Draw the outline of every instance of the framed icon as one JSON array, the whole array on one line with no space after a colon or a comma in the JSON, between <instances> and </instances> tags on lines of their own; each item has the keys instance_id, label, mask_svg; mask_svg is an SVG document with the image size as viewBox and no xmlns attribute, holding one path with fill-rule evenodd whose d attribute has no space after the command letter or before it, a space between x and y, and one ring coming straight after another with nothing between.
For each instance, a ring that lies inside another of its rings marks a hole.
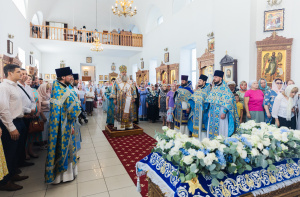
<instances>
[{"instance_id":1,"label":"framed icon","mask_svg":"<svg viewBox=\"0 0 300 197\"><path fill-rule=\"evenodd\" d=\"M31 55L29 56L30 64L31 66L33 63L33 56Z\"/></svg>"},{"instance_id":2,"label":"framed icon","mask_svg":"<svg viewBox=\"0 0 300 197\"><path fill-rule=\"evenodd\" d=\"M141 69L144 69L144 61L141 61Z\"/></svg>"},{"instance_id":3,"label":"framed icon","mask_svg":"<svg viewBox=\"0 0 300 197\"><path fill-rule=\"evenodd\" d=\"M278 10L273 10L265 11L264 14L264 32L275 31L284 30L284 9L276 9Z\"/></svg>"},{"instance_id":4,"label":"framed icon","mask_svg":"<svg viewBox=\"0 0 300 197\"><path fill-rule=\"evenodd\" d=\"M208 50L209 52L213 52L215 49L215 38L211 38L209 39L208 40Z\"/></svg>"},{"instance_id":5,"label":"framed icon","mask_svg":"<svg viewBox=\"0 0 300 197\"><path fill-rule=\"evenodd\" d=\"M101 80L103 80L103 75L99 75L99 80L103 81Z\"/></svg>"},{"instance_id":6,"label":"framed icon","mask_svg":"<svg viewBox=\"0 0 300 197\"><path fill-rule=\"evenodd\" d=\"M84 71L84 76L88 76L88 71Z\"/></svg>"},{"instance_id":7,"label":"framed icon","mask_svg":"<svg viewBox=\"0 0 300 197\"><path fill-rule=\"evenodd\" d=\"M51 79L54 80L56 79L56 74L51 74Z\"/></svg>"},{"instance_id":8,"label":"framed icon","mask_svg":"<svg viewBox=\"0 0 300 197\"><path fill-rule=\"evenodd\" d=\"M44 76L45 80L49 80L50 78L50 74L45 74Z\"/></svg>"},{"instance_id":9,"label":"framed icon","mask_svg":"<svg viewBox=\"0 0 300 197\"><path fill-rule=\"evenodd\" d=\"M92 57L86 57L86 63L92 63Z\"/></svg>"},{"instance_id":10,"label":"framed icon","mask_svg":"<svg viewBox=\"0 0 300 197\"><path fill-rule=\"evenodd\" d=\"M108 75L105 75L104 78L105 81L109 80L108 79Z\"/></svg>"},{"instance_id":11,"label":"framed icon","mask_svg":"<svg viewBox=\"0 0 300 197\"><path fill-rule=\"evenodd\" d=\"M65 63L63 62L60 63L60 68L64 68L65 67Z\"/></svg>"},{"instance_id":12,"label":"framed icon","mask_svg":"<svg viewBox=\"0 0 300 197\"><path fill-rule=\"evenodd\" d=\"M168 52L164 54L164 62L167 63L169 62L169 52Z\"/></svg>"}]
</instances>

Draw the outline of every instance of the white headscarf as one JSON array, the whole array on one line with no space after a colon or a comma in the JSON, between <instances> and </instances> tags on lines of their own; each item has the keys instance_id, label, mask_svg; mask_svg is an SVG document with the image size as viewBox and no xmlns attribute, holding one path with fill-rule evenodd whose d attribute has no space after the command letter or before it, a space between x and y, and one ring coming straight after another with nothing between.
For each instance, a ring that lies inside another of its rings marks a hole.
<instances>
[{"instance_id":1,"label":"white headscarf","mask_svg":"<svg viewBox=\"0 0 300 197\"><path fill-rule=\"evenodd\" d=\"M255 81L256 83L256 80L251 80L248 84L250 90L252 85Z\"/></svg>"},{"instance_id":2,"label":"white headscarf","mask_svg":"<svg viewBox=\"0 0 300 197\"><path fill-rule=\"evenodd\" d=\"M298 87L295 85L289 85L285 90L285 94L288 98L287 114L287 118L286 119L287 121L291 121L291 117L292 109L294 105L294 98L290 97L290 94L293 88Z\"/></svg>"}]
</instances>

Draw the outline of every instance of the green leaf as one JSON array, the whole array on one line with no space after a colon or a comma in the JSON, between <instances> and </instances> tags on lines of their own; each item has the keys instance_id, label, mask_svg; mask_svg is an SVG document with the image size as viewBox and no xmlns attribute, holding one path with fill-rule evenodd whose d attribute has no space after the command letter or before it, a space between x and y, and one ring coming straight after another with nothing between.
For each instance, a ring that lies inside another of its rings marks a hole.
<instances>
[{"instance_id":1,"label":"green leaf","mask_svg":"<svg viewBox=\"0 0 300 197\"><path fill-rule=\"evenodd\" d=\"M224 174L221 170L219 173L218 171L217 178L219 179L223 179L224 178Z\"/></svg>"},{"instance_id":2,"label":"green leaf","mask_svg":"<svg viewBox=\"0 0 300 197\"><path fill-rule=\"evenodd\" d=\"M236 166L231 166L227 168L229 169L228 170L230 174L234 173L236 169Z\"/></svg>"},{"instance_id":3,"label":"green leaf","mask_svg":"<svg viewBox=\"0 0 300 197\"><path fill-rule=\"evenodd\" d=\"M214 171L216 170L212 171L209 173L212 175L217 175L218 173L218 171Z\"/></svg>"},{"instance_id":4,"label":"green leaf","mask_svg":"<svg viewBox=\"0 0 300 197\"><path fill-rule=\"evenodd\" d=\"M172 174L173 176L177 176L177 171L173 171Z\"/></svg>"},{"instance_id":5,"label":"green leaf","mask_svg":"<svg viewBox=\"0 0 300 197\"><path fill-rule=\"evenodd\" d=\"M204 159L200 159L200 163L202 167L203 166L204 168L205 164L204 161L202 160Z\"/></svg>"},{"instance_id":6,"label":"green leaf","mask_svg":"<svg viewBox=\"0 0 300 197\"><path fill-rule=\"evenodd\" d=\"M192 164L190 167L190 171L194 173L197 169L197 168L196 164Z\"/></svg>"},{"instance_id":7,"label":"green leaf","mask_svg":"<svg viewBox=\"0 0 300 197\"><path fill-rule=\"evenodd\" d=\"M200 159L197 159L196 162L197 167L200 163Z\"/></svg>"},{"instance_id":8,"label":"green leaf","mask_svg":"<svg viewBox=\"0 0 300 197\"><path fill-rule=\"evenodd\" d=\"M266 168L268 166L268 162L266 160L262 160L261 164L262 168Z\"/></svg>"},{"instance_id":9,"label":"green leaf","mask_svg":"<svg viewBox=\"0 0 300 197\"><path fill-rule=\"evenodd\" d=\"M273 164L273 161L269 159L267 161L269 165Z\"/></svg>"},{"instance_id":10,"label":"green leaf","mask_svg":"<svg viewBox=\"0 0 300 197\"><path fill-rule=\"evenodd\" d=\"M167 160L170 161L172 160L172 157L169 155L167 155Z\"/></svg>"},{"instance_id":11,"label":"green leaf","mask_svg":"<svg viewBox=\"0 0 300 197\"><path fill-rule=\"evenodd\" d=\"M244 172L244 168L240 168L239 170L238 168L238 173L241 174Z\"/></svg>"},{"instance_id":12,"label":"green leaf","mask_svg":"<svg viewBox=\"0 0 300 197\"><path fill-rule=\"evenodd\" d=\"M214 164L213 164L209 166L209 170L212 171L215 169L216 165Z\"/></svg>"},{"instance_id":13,"label":"green leaf","mask_svg":"<svg viewBox=\"0 0 300 197\"><path fill-rule=\"evenodd\" d=\"M219 185L219 181L215 178L213 179L212 180L212 185L216 187L220 186Z\"/></svg>"},{"instance_id":14,"label":"green leaf","mask_svg":"<svg viewBox=\"0 0 300 197\"><path fill-rule=\"evenodd\" d=\"M176 156L173 156L173 159L176 160L174 161L178 163L180 161L180 157L178 155L174 155Z\"/></svg>"},{"instance_id":15,"label":"green leaf","mask_svg":"<svg viewBox=\"0 0 300 197\"><path fill-rule=\"evenodd\" d=\"M192 175L191 173L186 176L185 177L186 181L187 181L191 180L193 176Z\"/></svg>"},{"instance_id":16,"label":"green leaf","mask_svg":"<svg viewBox=\"0 0 300 197\"><path fill-rule=\"evenodd\" d=\"M246 165L246 169L249 171L252 171L252 167L250 165Z\"/></svg>"},{"instance_id":17,"label":"green leaf","mask_svg":"<svg viewBox=\"0 0 300 197\"><path fill-rule=\"evenodd\" d=\"M183 173L180 173L180 179L182 183L185 182L185 177Z\"/></svg>"},{"instance_id":18,"label":"green leaf","mask_svg":"<svg viewBox=\"0 0 300 197\"><path fill-rule=\"evenodd\" d=\"M185 147L186 149L190 149L192 144L190 142L186 142Z\"/></svg>"}]
</instances>

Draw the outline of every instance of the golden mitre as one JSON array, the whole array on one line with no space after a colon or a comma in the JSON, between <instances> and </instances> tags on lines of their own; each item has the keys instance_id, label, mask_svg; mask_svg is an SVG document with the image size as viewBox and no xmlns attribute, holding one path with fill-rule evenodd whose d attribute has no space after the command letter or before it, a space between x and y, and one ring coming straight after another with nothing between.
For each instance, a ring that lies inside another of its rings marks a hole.
<instances>
[{"instance_id":1,"label":"golden mitre","mask_svg":"<svg viewBox=\"0 0 300 197\"><path fill-rule=\"evenodd\" d=\"M127 72L127 67L125 65L121 65L119 68L120 72Z\"/></svg>"}]
</instances>

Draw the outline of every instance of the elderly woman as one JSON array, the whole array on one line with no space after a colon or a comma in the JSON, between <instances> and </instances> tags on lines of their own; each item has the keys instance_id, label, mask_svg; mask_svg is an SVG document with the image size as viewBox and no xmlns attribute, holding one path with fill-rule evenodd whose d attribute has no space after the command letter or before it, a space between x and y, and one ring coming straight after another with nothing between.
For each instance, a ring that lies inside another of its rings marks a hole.
<instances>
[{"instance_id":1,"label":"elderly woman","mask_svg":"<svg viewBox=\"0 0 300 197\"><path fill-rule=\"evenodd\" d=\"M263 78L261 78L261 80L260 78L258 82L259 88L264 94L270 89L267 85L267 80Z\"/></svg>"},{"instance_id":2,"label":"elderly woman","mask_svg":"<svg viewBox=\"0 0 300 197\"><path fill-rule=\"evenodd\" d=\"M241 81L240 83L240 87L239 91L236 92L239 96L240 101L243 105L244 108L244 96L247 90L247 82L245 81Z\"/></svg>"},{"instance_id":3,"label":"elderly woman","mask_svg":"<svg viewBox=\"0 0 300 197\"><path fill-rule=\"evenodd\" d=\"M43 142L42 132L37 132L33 133L29 133L27 139L26 155L26 159L30 159L30 157L34 158L38 158L38 156L37 154L33 152L33 143L38 142ZM41 107L41 100L39 95L36 89L32 88L33 92L33 97L36 103L36 108L34 114L35 117L40 118L41 112L42 114ZM31 86L32 84L32 76L28 75L28 77L26 83L27 85ZM42 115L41 117L43 117Z\"/></svg>"},{"instance_id":4,"label":"elderly woman","mask_svg":"<svg viewBox=\"0 0 300 197\"><path fill-rule=\"evenodd\" d=\"M147 94L146 101L147 113L149 122L151 120L153 124L157 119L158 117L158 93L159 92L155 91L155 87L152 83L150 91Z\"/></svg>"},{"instance_id":5,"label":"elderly woman","mask_svg":"<svg viewBox=\"0 0 300 197\"><path fill-rule=\"evenodd\" d=\"M95 94L92 87L90 87L89 90L89 92L86 92L86 110L87 114L92 116L93 114L93 101L94 103Z\"/></svg>"},{"instance_id":6,"label":"elderly woman","mask_svg":"<svg viewBox=\"0 0 300 197\"><path fill-rule=\"evenodd\" d=\"M271 124L275 124L275 119L272 118L272 110L275 99L278 94L283 91L283 83L281 79L275 79L272 84L272 89L267 91L265 94L264 99L265 118L265 122Z\"/></svg>"},{"instance_id":7,"label":"elderly woman","mask_svg":"<svg viewBox=\"0 0 300 197\"><path fill-rule=\"evenodd\" d=\"M43 115L42 117L45 123L44 124L44 130L42 134L44 143L47 144L48 138L49 117L50 113L50 106L51 90L51 86L48 82L48 84L44 84L40 85L39 90L38 88L38 93L40 97L41 105L41 110ZM47 148L47 146L46 144L44 148Z\"/></svg>"},{"instance_id":8,"label":"elderly woman","mask_svg":"<svg viewBox=\"0 0 300 197\"><path fill-rule=\"evenodd\" d=\"M296 125L295 106L295 102L294 98L298 91L298 88L294 85L289 85L285 90L285 91L279 94L278 95L275 99L273 107L272 116L274 119L275 117L275 123L277 127L281 127L283 126L287 127L291 129L296 129Z\"/></svg>"},{"instance_id":9,"label":"elderly woman","mask_svg":"<svg viewBox=\"0 0 300 197\"><path fill-rule=\"evenodd\" d=\"M258 88L258 82L254 80L249 83L249 90L247 90L244 96L244 104L246 109L247 121L250 120L255 120L256 123L264 122L264 108L263 110L264 93L259 89Z\"/></svg>"},{"instance_id":10,"label":"elderly woman","mask_svg":"<svg viewBox=\"0 0 300 197\"><path fill-rule=\"evenodd\" d=\"M235 94L236 92L236 83L233 81L229 81L227 84L232 93Z\"/></svg>"},{"instance_id":11,"label":"elderly woman","mask_svg":"<svg viewBox=\"0 0 300 197\"><path fill-rule=\"evenodd\" d=\"M166 106L166 99L168 91L167 89L167 85L165 83L162 87L162 89L160 93L159 94L158 102L159 112L159 116L163 118L163 126L167 125L166 124L167 111Z\"/></svg>"}]
</instances>

